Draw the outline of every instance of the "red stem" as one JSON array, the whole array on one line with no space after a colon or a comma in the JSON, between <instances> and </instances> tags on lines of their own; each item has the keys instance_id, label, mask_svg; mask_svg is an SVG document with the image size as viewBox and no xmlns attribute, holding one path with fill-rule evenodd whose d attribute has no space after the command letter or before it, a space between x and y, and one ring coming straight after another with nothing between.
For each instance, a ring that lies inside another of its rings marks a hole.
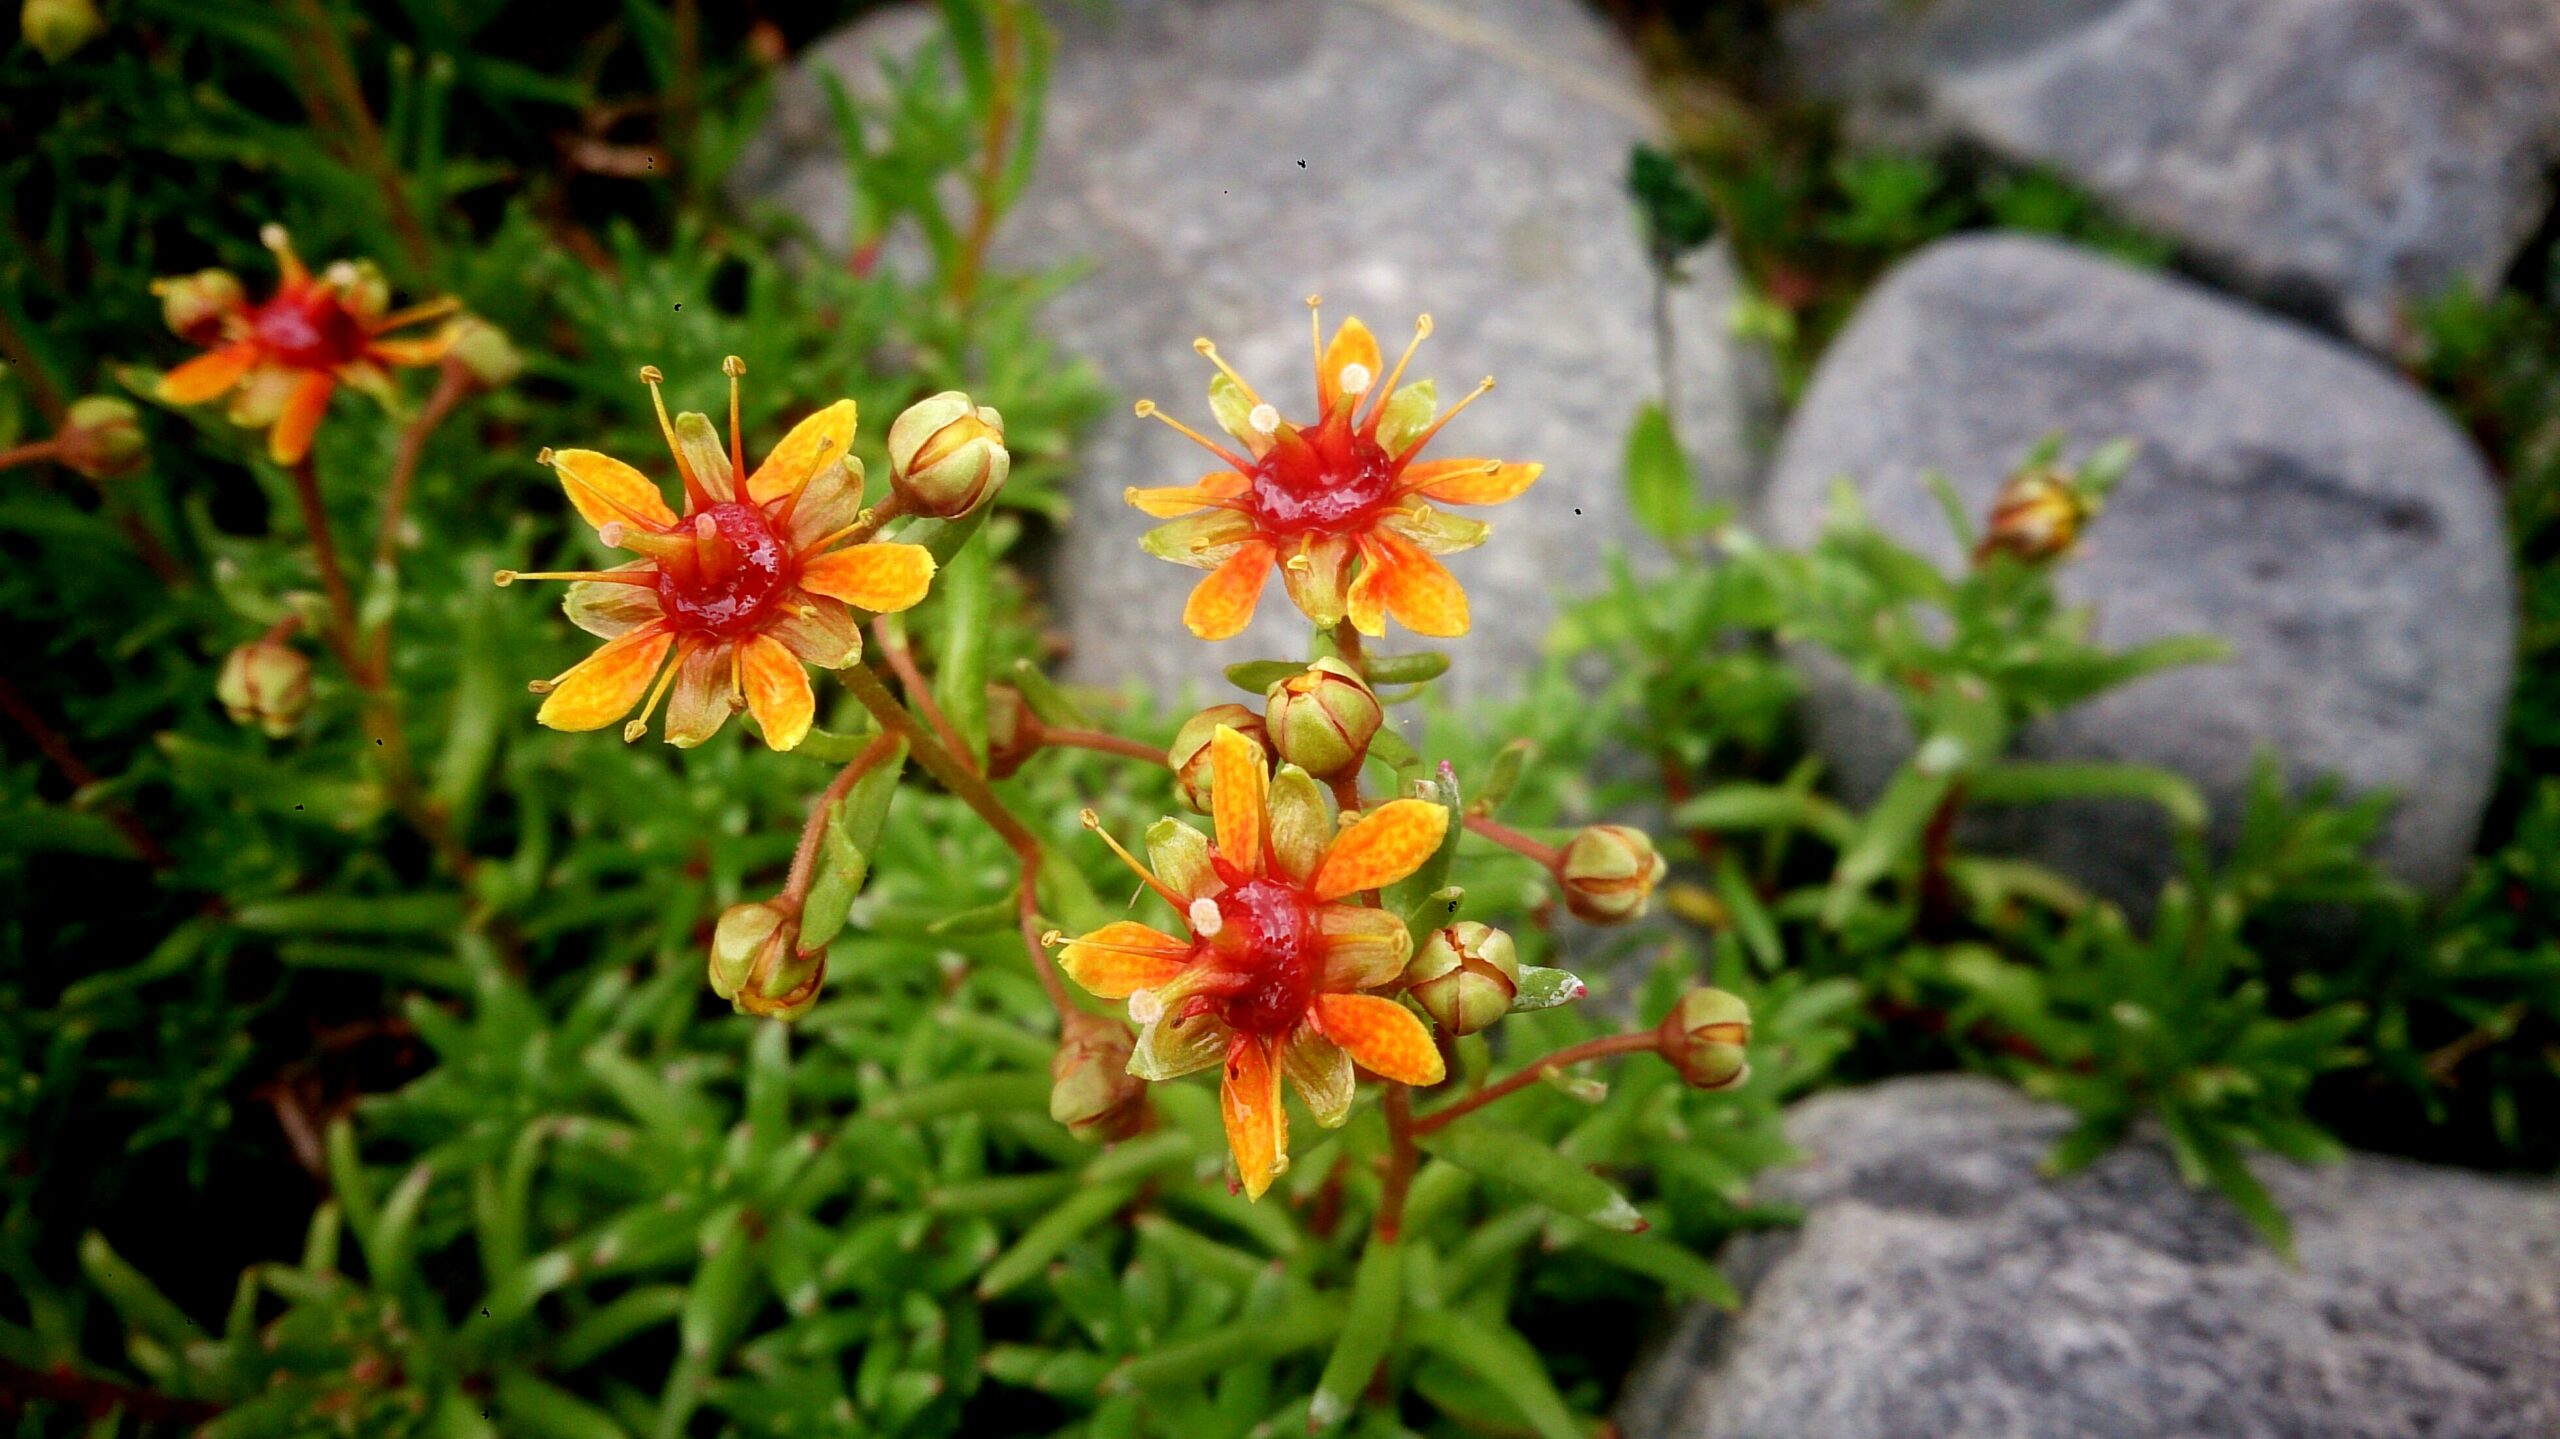
<instances>
[{"instance_id":1,"label":"red stem","mask_svg":"<svg viewBox=\"0 0 2560 1439\"><path fill-rule=\"evenodd\" d=\"M900 740L886 733L874 737L836 776L813 807L797 845L787 881L777 898L796 905L805 899L814 878L815 863L831 811L860 779L893 753Z\"/></svg>"},{"instance_id":2,"label":"red stem","mask_svg":"<svg viewBox=\"0 0 2560 1439\"><path fill-rule=\"evenodd\" d=\"M1165 750L1138 741L1100 731L1052 727L1035 721L1032 738L1036 744L1079 748L1118 755L1161 765L1165 760Z\"/></svg>"},{"instance_id":3,"label":"red stem","mask_svg":"<svg viewBox=\"0 0 2560 1439\"><path fill-rule=\"evenodd\" d=\"M101 778L82 761L61 734L52 728L4 675L0 677L0 712L5 712L75 789L84 790L99 783ZM176 862L135 815L121 805L101 804L98 811L123 834L138 856L155 869L166 870Z\"/></svg>"},{"instance_id":4,"label":"red stem","mask_svg":"<svg viewBox=\"0 0 2560 1439\"><path fill-rule=\"evenodd\" d=\"M922 713L944 747L974 774L977 767L967 746L939 708L930 685L914 662L911 652L886 617L875 617L871 630L879 648L910 699Z\"/></svg>"},{"instance_id":5,"label":"red stem","mask_svg":"<svg viewBox=\"0 0 2560 1439\"><path fill-rule=\"evenodd\" d=\"M1415 1122L1412 1133L1417 1137L1435 1132L1466 1115L1575 1064L1619 1054L1659 1050L1659 1033L1649 1030L1598 1037L1553 1053Z\"/></svg>"},{"instance_id":6,"label":"red stem","mask_svg":"<svg viewBox=\"0 0 2560 1439\"><path fill-rule=\"evenodd\" d=\"M1470 831L1523 855L1552 870L1561 862L1561 852L1554 847L1542 843L1487 816L1469 815L1464 822Z\"/></svg>"}]
</instances>

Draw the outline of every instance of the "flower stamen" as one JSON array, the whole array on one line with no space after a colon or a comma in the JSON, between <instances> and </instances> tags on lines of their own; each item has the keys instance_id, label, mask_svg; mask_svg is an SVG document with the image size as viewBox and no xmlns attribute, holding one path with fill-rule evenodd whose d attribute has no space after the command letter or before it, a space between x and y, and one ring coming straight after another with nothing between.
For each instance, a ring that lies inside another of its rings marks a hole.
<instances>
[{"instance_id":1,"label":"flower stamen","mask_svg":"<svg viewBox=\"0 0 2560 1439\"><path fill-rule=\"evenodd\" d=\"M663 668L639 715L624 726L622 737L626 744L635 742L646 732L649 720L684 663L691 643L680 641L675 647L669 663Z\"/></svg>"},{"instance_id":2,"label":"flower stamen","mask_svg":"<svg viewBox=\"0 0 2560 1439\"><path fill-rule=\"evenodd\" d=\"M1140 399L1133 408L1135 415L1142 418L1156 418L1218 456L1229 465L1241 472L1251 470L1253 462L1238 456L1208 438L1200 432L1162 412L1151 399Z\"/></svg>"},{"instance_id":3,"label":"flower stamen","mask_svg":"<svg viewBox=\"0 0 2560 1439\"><path fill-rule=\"evenodd\" d=\"M1185 900L1157 877L1152 870L1133 855L1102 826L1098 814L1090 808L1079 811L1079 820L1086 829L1098 835L1110 850L1144 881L1146 885L1179 911L1185 909Z\"/></svg>"},{"instance_id":4,"label":"flower stamen","mask_svg":"<svg viewBox=\"0 0 2560 1439\"><path fill-rule=\"evenodd\" d=\"M683 449L676 437L661 391L663 374L656 366L643 366L639 376L649 389L663 436L674 458L687 494L689 509L702 510L716 501L686 460Z\"/></svg>"},{"instance_id":5,"label":"flower stamen","mask_svg":"<svg viewBox=\"0 0 2560 1439\"><path fill-rule=\"evenodd\" d=\"M1442 428L1476 400L1493 389L1496 383L1494 377L1487 375L1475 388L1440 415L1428 426L1407 443L1402 453L1408 456L1419 452Z\"/></svg>"},{"instance_id":6,"label":"flower stamen","mask_svg":"<svg viewBox=\"0 0 2560 1439\"><path fill-rule=\"evenodd\" d=\"M743 446L741 422L741 380L747 369L741 356L731 355L724 357L722 364L723 372L729 379L729 438L733 473L743 481L748 474Z\"/></svg>"},{"instance_id":7,"label":"flower stamen","mask_svg":"<svg viewBox=\"0 0 2560 1439\"><path fill-rule=\"evenodd\" d=\"M1210 339L1204 336L1194 340L1194 350L1205 358L1233 383L1251 406L1263 407L1263 402L1252 386L1223 359Z\"/></svg>"},{"instance_id":8,"label":"flower stamen","mask_svg":"<svg viewBox=\"0 0 2560 1439\"><path fill-rule=\"evenodd\" d=\"M1374 436L1383 416L1383 411L1394 396L1398 383L1421 342L1431 334L1433 326L1432 317L1426 312L1417 317L1414 334L1384 383L1376 389L1363 429L1364 434Z\"/></svg>"}]
</instances>

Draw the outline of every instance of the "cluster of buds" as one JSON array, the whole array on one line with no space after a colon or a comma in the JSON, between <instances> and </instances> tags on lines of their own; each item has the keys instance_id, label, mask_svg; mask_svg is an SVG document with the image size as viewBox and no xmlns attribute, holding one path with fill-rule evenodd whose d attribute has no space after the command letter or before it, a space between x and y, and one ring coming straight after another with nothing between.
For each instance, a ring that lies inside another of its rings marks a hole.
<instances>
[{"instance_id":1,"label":"cluster of buds","mask_svg":"<svg viewBox=\"0 0 2560 1439\"><path fill-rule=\"evenodd\" d=\"M70 405L56 437L56 459L65 467L94 481L126 477L142 469L148 454L137 408L130 402L114 396L94 395L81 398Z\"/></svg>"},{"instance_id":2,"label":"cluster of buds","mask_svg":"<svg viewBox=\"0 0 2560 1439\"><path fill-rule=\"evenodd\" d=\"M312 667L308 658L288 642L293 623L289 620L255 640L233 648L226 657L216 680L216 697L230 719L237 724L258 726L270 738L282 739L296 732L311 704Z\"/></svg>"},{"instance_id":3,"label":"cluster of buds","mask_svg":"<svg viewBox=\"0 0 2560 1439\"><path fill-rule=\"evenodd\" d=\"M1003 420L996 409L976 405L965 392L945 391L911 405L893 421L887 437L891 487L911 513L950 519L970 512L1000 491L1010 474L1010 455L1004 444Z\"/></svg>"},{"instance_id":4,"label":"cluster of buds","mask_svg":"<svg viewBox=\"0 0 2560 1439\"><path fill-rule=\"evenodd\" d=\"M1514 942L1508 933L1474 921L1464 921L1434 931L1417 951L1403 973L1405 991L1442 1029L1462 1037L1485 1029L1511 1011L1520 989L1521 971Z\"/></svg>"},{"instance_id":5,"label":"cluster of buds","mask_svg":"<svg viewBox=\"0 0 2560 1439\"><path fill-rule=\"evenodd\" d=\"M731 1002L737 1012L790 1021L802 1017L814 1006L825 978L826 952L804 953L799 948L800 926L799 905L778 899L733 905L723 912L715 928L708 970L711 987L718 996Z\"/></svg>"},{"instance_id":6,"label":"cluster of buds","mask_svg":"<svg viewBox=\"0 0 2560 1439\"><path fill-rule=\"evenodd\" d=\"M1737 1087L1750 1077L1747 1048L1753 1030L1748 1005L1739 997L1720 989L1702 988L1686 993L1656 1031L1659 1051L1689 1085L1709 1091Z\"/></svg>"},{"instance_id":7,"label":"cluster of buds","mask_svg":"<svg viewBox=\"0 0 2560 1439\"><path fill-rule=\"evenodd\" d=\"M1644 914L1653 892L1667 871L1667 864L1644 831L1625 825L1605 824L1582 828L1558 853L1551 868L1569 913L1590 924L1607 925L1628 922Z\"/></svg>"}]
</instances>

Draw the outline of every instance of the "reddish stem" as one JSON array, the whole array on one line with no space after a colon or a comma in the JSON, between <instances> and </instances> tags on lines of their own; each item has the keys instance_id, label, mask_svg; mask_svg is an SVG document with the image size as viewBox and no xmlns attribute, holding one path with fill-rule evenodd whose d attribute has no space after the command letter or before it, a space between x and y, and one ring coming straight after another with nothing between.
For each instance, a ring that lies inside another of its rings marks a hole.
<instances>
[{"instance_id":1,"label":"reddish stem","mask_svg":"<svg viewBox=\"0 0 2560 1439\"><path fill-rule=\"evenodd\" d=\"M402 432L386 492L373 563L377 569L387 569L397 563L399 544L398 535L428 439L478 384L458 359L447 356L442 365L438 385L414 421Z\"/></svg>"},{"instance_id":2,"label":"reddish stem","mask_svg":"<svg viewBox=\"0 0 2560 1439\"><path fill-rule=\"evenodd\" d=\"M1036 744L1079 748L1117 755L1161 765L1165 762L1165 751L1139 741L1099 731L1081 729L1052 727L1039 722L1034 718L1032 736Z\"/></svg>"},{"instance_id":3,"label":"reddish stem","mask_svg":"<svg viewBox=\"0 0 2560 1439\"><path fill-rule=\"evenodd\" d=\"M1413 1132L1416 1137L1433 1133L1464 1116L1575 1064L1625 1053L1659 1050L1659 1032L1650 1030L1598 1037L1553 1053L1425 1117L1414 1123Z\"/></svg>"},{"instance_id":4,"label":"reddish stem","mask_svg":"<svg viewBox=\"0 0 2560 1439\"><path fill-rule=\"evenodd\" d=\"M929 683L914 662L912 653L885 616L873 619L872 634L886 661L910 699L922 713L939 740L958 761L975 773L977 768L969 749L946 718L934 697Z\"/></svg>"},{"instance_id":5,"label":"reddish stem","mask_svg":"<svg viewBox=\"0 0 2560 1439\"><path fill-rule=\"evenodd\" d=\"M1399 1238L1407 1196L1418 1159L1416 1140L1420 1132L1412 1115L1410 1086L1389 1082L1382 1097L1382 1110L1389 1131L1390 1149L1382 1176L1381 1201L1373 1233L1377 1242L1394 1243Z\"/></svg>"},{"instance_id":6,"label":"reddish stem","mask_svg":"<svg viewBox=\"0 0 2560 1439\"><path fill-rule=\"evenodd\" d=\"M77 791L99 784L101 778L81 760L62 734L52 728L4 675L0 677L0 712L5 712ZM101 804L98 811L123 834L138 856L155 869L166 870L176 862L135 815L121 805Z\"/></svg>"},{"instance_id":7,"label":"reddish stem","mask_svg":"<svg viewBox=\"0 0 2560 1439\"><path fill-rule=\"evenodd\" d=\"M33 441L0 451L0 471L28 464L59 459L63 443L57 438Z\"/></svg>"},{"instance_id":8,"label":"reddish stem","mask_svg":"<svg viewBox=\"0 0 2560 1439\"><path fill-rule=\"evenodd\" d=\"M1542 843L1487 816L1470 815L1465 818L1466 827L1474 833L1523 855L1552 870L1561 862L1561 852L1554 847Z\"/></svg>"},{"instance_id":9,"label":"reddish stem","mask_svg":"<svg viewBox=\"0 0 2560 1439\"><path fill-rule=\"evenodd\" d=\"M805 899L814 878L815 861L823 840L829 813L861 778L882 762L898 747L898 737L885 733L874 737L836 776L813 807L797 845L787 881L777 898L796 906Z\"/></svg>"}]
</instances>

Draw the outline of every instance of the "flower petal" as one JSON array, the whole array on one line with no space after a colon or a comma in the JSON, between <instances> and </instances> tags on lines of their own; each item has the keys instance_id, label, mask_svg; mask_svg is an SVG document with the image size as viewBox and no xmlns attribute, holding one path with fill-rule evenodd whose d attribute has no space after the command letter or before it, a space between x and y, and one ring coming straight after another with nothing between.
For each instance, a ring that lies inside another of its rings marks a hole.
<instances>
[{"instance_id":1,"label":"flower petal","mask_svg":"<svg viewBox=\"0 0 2560 1439\"><path fill-rule=\"evenodd\" d=\"M408 367L436 364L451 348L459 332L449 328L428 336L394 339L376 339L368 345L365 352L368 357L390 365Z\"/></svg>"},{"instance_id":2,"label":"flower petal","mask_svg":"<svg viewBox=\"0 0 2560 1439\"><path fill-rule=\"evenodd\" d=\"M309 371L301 375L269 433L269 454L278 464L297 465L307 454L337 386L335 376L326 371Z\"/></svg>"},{"instance_id":3,"label":"flower petal","mask_svg":"<svg viewBox=\"0 0 2560 1439\"><path fill-rule=\"evenodd\" d=\"M1210 748L1213 821L1217 855L1236 871L1256 875L1263 871L1263 843L1267 827L1266 800L1269 776L1261 749L1231 727L1221 725L1214 732Z\"/></svg>"},{"instance_id":4,"label":"flower petal","mask_svg":"<svg viewBox=\"0 0 2560 1439\"><path fill-rule=\"evenodd\" d=\"M1379 524L1386 531L1413 544L1425 554L1437 555L1461 552L1483 545L1490 534L1491 527L1484 522L1459 516L1417 503L1409 508L1390 510L1380 517Z\"/></svg>"},{"instance_id":5,"label":"flower petal","mask_svg":"<svg viewBox=\"0 0 2560 1439\"><path fill-rule=\"evenodd\" d=\"M1353 904L1325 904L1314 913L1322 962L1317 988L1329 992L1347 992L1377 988L1392 982L1405 969L1412 952L1412 935L1403 920L1389 911Z\"/></svg>"},{"instance_id":6,"label":"flower petal","mask_svg":"<svg viewBox=\"0 0 2560 1439\"><path fill-rule=\"evenodd\" d=\"M748 497L761 505L804 487L827 463L848 453L857 428L857 404L850 398L839 400L796 423L748 478Z\"/></svg>"},{"instance_id":7,"label":"flower petal","mask_svg":"<svg viewBox=\"0 0 2560 1439\"><path fill-rule=\"evenodd\" d=\"M1167 1018L1142 1026L1135 1042L1127 1073L1143 1080L1157 1082L1179 1078L1219 1064L1233 1040L1233 1032L1216 1014L1204 1013L1182 1018Z\"/></svg>"},{"instance_id":8,"label":"flower petal","mask_svg":"<svg viewBox=\"0 0 2560 1439\"><path fill-rule=\"evenodd\" d=\"M235 386L248 372L260 354L258 345L243 340L208 352L183 363L166 373L155 386L155 396L162 402L175 405L192 405L217 397Z\"/></svg>"},{"instance_id":9,"label":"flower petal","mask_svg":"<svg viewBox=\"0 0 2560 1439\"><path fill-rule=\"evenodd\" d=\"M814 720L815 701L807 670L789 648L768 635L755 635L745 640L739 653L740 682L750 711L764 731L766 743L772 750L787 751L799 745Z\"/></svg>"},{"instance_id":10,"label":"flower petal","mask_svg":"<svg viewBox=\"0 0 2560 1439\"><path fill-rule=\"evenodd\" d=\"M1294 884L1305 884L1322 860L1335 829L1326 810L1319 785L1305 770L1295 765L1282 765L1270 784L1267 801L1272 852L1271 871Z\"/></svg>"},{"instance_id":11,"label":"flower petal","mask_svg":"<svg viewBox=\"0 0 2560 1439\"><path fill-rule=\"evenodd\" d=\"M1455 504L1485 505L1508 501L1528 489L1543 473L1542 463L1508 463L1482 458L1454 458L1417 463L1402 472L1402 483L1435 500Z\"/></svg>"},{"instance_id":12,"label":"flower petal","mask_svg":"<svg viewBox=\"0 0 2560 1439\"><path fill-rule=\"evenodd\" d=\"M1327 627L1339 623L1346 613L1348 580L1355 547L1347 536L1312 536L1281 558L1280 572L1290 598L1312 623Z\"/></svg>"},{"instance_id":13,"label":"flower petal","mask_svg":"<svg viewBox=\"0 0 2560 1439\"><path fill-rule=\"evenodd\" d=\"M1466 593L1446 567L1411 543L1390 534L1374 536L1386 555L1385 562L1374 566L1379 594L1395 619L1418 634L1435 637L1465 636L1472 624Z\"/></svg>"},{"instance_id":14,"label":"flower petal","mask_svg":"<svg viewBox=\"0 0 2560 1439\"><path fill-rule=\"evenodd\" d=\"M1332 900L1357 891L1381 887L1410 875L1432 854L1446 834L1449 815L1446 806L1417 799L1398 799L1371 810L1356 823L1339 834L1319 866L1312 887L1320 899Z\"/></svg>"},{"instance_id":15,"label":"flower petal","mask_svg":"<svg viewBox=\"0 0 2560 1439\"><path fill-rule=\"evenodd\" d=\"M724 641L691 646L677 657L678 670L668 698L664 737L668 743L680 748L692 748L715 736L740 706L735 686L737 662L734 644Z\"/></svg>"},{"instance_id":16,"label":"flower petal","mask_svg":"<svg viewBox=\"0 0 2560 1439\"><path fill-rule=\"evenodd\" d=\"M1221 887L1211 864L1208 840L1193 827L1178 819L1166 817L1150 827L1146 834L1149 865L1161 882L1188 901L1209 894Z\"/></svg>"},{"instance_id":17,"label":"flower petal","mask_svg":"<svg viewBox=\"0 0 2560 1439\"><path fill-rule=\"evenodd\" d=\"M632 466L593 450L574 449L553 452L552 466L573 506L590 525L600 528L608 523L641 521L660 528L672 527L678 519L654 483Z\"/></svg>"},{"instance_id":18,"label":"flower petal","mask_svg":"<svg viewBox=\"0 0 2560 1439\"><path fill-rule=\"evenodd\" d=\"M1192 590L1182 617L1187 628L1200 639L1215 641L1233 637L1250 622L1271 567L1272 550L1259 539L1246 542Z\"/></svg>"},{"instance_id":19,"label":"flower petal","mask_svg":"<svg viewBox=\"0 0 2560 1439\"><path fill-rule=\"evenodd\" d=\"M1363 563L1359 575L1351 582L1346 595L1345 615L1360 633L1376 638L1385 634L1385 607L1384 559L1378 545L1364 542L1359 548Z\"/></svg>"},{"instance_id":20,"label":"flower petal","mask_svg":"<svg viewBox=\"0 0 2560 1439\"><path fill-rule=\"evenodd\" d=\"M1271 1055L1271 1040L1247 1034L1230 1043L1221 1090L1221 1104L1226 1134L1237 1168L1238 1176L1248 1199L1258 1200L1285 1165L1287 1118L1279 1086L1280 1072Z\"/></svg>"},{"instance_id":21,"label":"flower petal","mask_svg":"<svg viewBox=\"0 0 2560 1439\"><path fill-rule=\"evenodd\" d=\"M840 669L856 661L862 652L861 629L844 603L832 598L796 591L786 595L784 612L765 632L786 646L803 662L823 669Z\"/></svg>"},{"instance_id":22,"label":"flower petal","mask_svg":"<svg viewBox=\"0 0 2560 1439\"><path fill-rule=\"evenodd\" d=\"M1326 349L1318 367L1318 390L1322 417L1329 420L1345 395L1341 380L1346 367L1360 365L1366 377L1361 393L1375 386L1383 378L1381 353L1375 337L1357 317L1345 319Z\"/></svg>"},{"instance_id":23,"label":"flower petal","mask_svg":"<svg viewBox=\"0 0 2560 1439\"><path fill-rule=\"evenodd\" d=\"M798 490L796 499L790 499L787 538L796 551L821 548L829 539L856 523L861 516L865 490L865 472L858 457L847 457L826 463ZM777 513L785 502L778 500L766 508Z\"/></svg>"},{"instance_id":24,"label":"flower petal","mask_svg":"<svg viewBox=\"0 0 2560 1439\"><path fill-rule=\"evenodd\" d=\"M1355 1088L1352 1062L1347 1052L1309 1025L1301 1025L1286 1041L1281 1052L1282 1068L1321 1127L1336 1128L1347 1120Z\"/></svg>"},{"instance_id":25,"label":"flower petal","mask_svg":"<svg viewBox=\"0 0 2560 1439\"><path fill-rule=\"evenodd\" d=\"M1122 1000L1139 990L1156 988L1175 978L1187 967L1191 946L1139 922L1122 920L1068 941L1058 954L1058 964L1070 979L1099 999Z\"/></svg>"},{"instance_id":26,"label":"flower petal","mask_svg":"<svg viewBox=\"0 0 2560 1439\"><path fill-rule=\"evenodd\" d=\"M1311 1002L1312 1016L1317 1027L1356 1062L1384 1079L1411 1085L1439 1084L1446 1076L1445 1063L1423 1022L1398 1002L1374 995L1317 993Z\"/></svg>"},{"instance_id":27,"label":"flower petal","mask_svg":"<svg viewBox=\"0 0 2560 1439\"><path fill-rule=\"evenodd\" d=\"M804 589L841 600L874 614L903 611L924 599L937 566L930 552L920 545L876 541L837 550L806 562L799 582Z\"/></svg>"},{"instance_id":28,"label":"flower petal","mask_svg":"<svg viewBox=\"0 0 2560 1439\"><path fill-rule=\"evenodd\" d=\"M1141 539L1141 547L1157 557L1200 569L1216 569L1255 535L1253 519L1239 511L1222 509L1183 517L1149 530Z\"/></svg>"},{"instance_id":29,"label":"flower petal","mask_svg":"<svg viewBox=\"0 0 2560 1439\"><path fill-rule=\"evenodd\" d=\"M1150 488L1130 487L1124 490L1124 499L1147 515L1162 519L1178 518L1208 507L1218 501L1231 499L1243 493L1247 484L1245 477L1235 471L1222 471L1205 476L1196 484L1188 486Z\"/></svg>"},{"instance_id":30,"label":"flower petal","mask_svg":"<svg viewBox=\"0 0 2560 1439\"><path fill-rule=\"evenodd\" d=\"M673 643L673 634L663 629L640 629L609 642L558 678L537 714L540 724L567 732L600 729L622 718L639 702Z\"/></svg>"},{"instance_id":31,"label":"flower petal","mask_svg":"<svg viewBox=\"0 0 2560 1439\"><path fill-rule=\"evenodd\" d=\"M612 582L580 581L570 585L563 606L568 618L581 629L602 639L615 639L640 626L660 619L663 612L654 586ZM616 567L617 572L654 569L654 561L643 560Z\"/></svg>"},{"instance_id":32,"label":"flower petal","mask_svg":"<svg viewBox=\"0 0 2560 1439\"><path fill-rule=\"evenodd\" d=\"M262 358L231 392L225 413L233 424L248 428L269 428L278 420L298 387L303 372Z\"/></svg>"}]
</instances>

